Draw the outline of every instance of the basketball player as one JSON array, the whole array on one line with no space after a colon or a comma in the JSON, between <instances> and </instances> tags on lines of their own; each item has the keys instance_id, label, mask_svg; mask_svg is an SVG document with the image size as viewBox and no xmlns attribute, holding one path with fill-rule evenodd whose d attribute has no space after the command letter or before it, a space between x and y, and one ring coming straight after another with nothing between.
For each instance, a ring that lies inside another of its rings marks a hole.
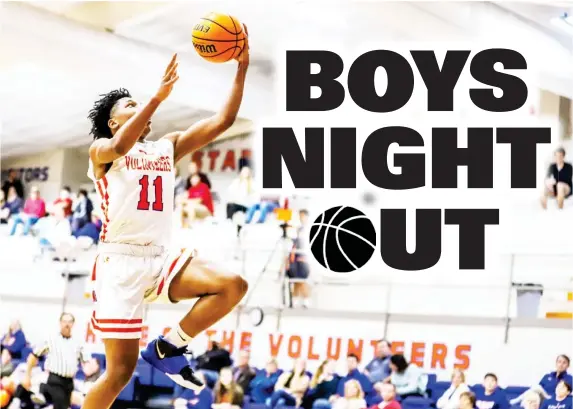
<instances>
[{"instance_id":1,"label":"basketball player","mask_svg":"<svg viewBox=\"0 0 573 409\"><path fill-rule=\"evenodd\" d=\"M89 150L89 177L93 179L102 201L103 223L97 257L92 271L94 310L91 322L94 329L99 332L104 342L107 366L106 371L85 397L83 409L108 409L130 379L137 364L141 334L144 302L161 301L175 303L184 300L199 298L187 315L167 334L151 341L141 353L143 359L184 387L198 390L203 384L193 373L184 354L188 345L193 338L228 314L240 302L247 290L247 283L238 275L227 273L195 257L192 249L165 250L170 241L173 212L175 163L186 155L212 141L232 125L240 107L249 60L248 44L237 58L238 66L231 93L220 112L193 125L185 131L171 132L153 143L145 140L151 129L151 117L159 106L170 94L177 79L177 54L172 57L157 91L148 103L140 104L123 88L102 96L90 112L94 141Z\"/></svg>"}]
</instances>

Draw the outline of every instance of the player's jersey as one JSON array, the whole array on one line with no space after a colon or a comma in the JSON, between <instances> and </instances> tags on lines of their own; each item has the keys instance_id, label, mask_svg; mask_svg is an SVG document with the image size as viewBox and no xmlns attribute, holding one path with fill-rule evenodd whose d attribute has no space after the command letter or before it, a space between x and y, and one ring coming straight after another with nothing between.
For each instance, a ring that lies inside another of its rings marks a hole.
<instances>
[{"instance_id":1,"label":"player's jersey","mask_svg":"<svg viewBox=\"0 0 573 409\"><path fill-rule=\"evenodd\" d=\"M110 243L118 243L165 246L170 243L173 220L175 172L174 161L174 148L172 142L166 139L160 139L159 141L138 143L124 156L114 161L107 173L97 181L93 171L93 163L89 161L88 175L94 182L101 201L102 221L102 228L99 241Z\"/></svg>"}]
</instances>

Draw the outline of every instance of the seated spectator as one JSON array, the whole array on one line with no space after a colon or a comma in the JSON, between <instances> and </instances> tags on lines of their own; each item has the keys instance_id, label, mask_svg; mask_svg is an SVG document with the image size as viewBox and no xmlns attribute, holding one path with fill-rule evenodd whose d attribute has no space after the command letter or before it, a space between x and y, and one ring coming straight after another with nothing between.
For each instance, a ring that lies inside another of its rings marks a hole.
<instances>
[{"instance_id":1,"label":"seated spectator","mask_svg":"<svg viewBox=\"0 0 573 409\"><path fill-rule=\"evenodd\" d=\"M12 218L13 224L10 234L11 236L15 235L18 225L23 223L23 235L28 235L31 228L39 219L45 216L46 210L46 206L44 201L40 196L39 189L35 186L31 188L30 198L26 200L23 210Z\"/></svg>"},{"instance_id":2,"label":"seated spectator","mask_svg":"<svg viewBox=\"0 0 573 409\"><path fill-rule=\"evenodd\" d=\"M559 209L562 209L564 204L565 199L571 196L573 191L573 166L569 163L565 162L565 157L566 151L562 148L558 148L555 153L555 162L550 165L547 172L547 178L545 182L545 189L541 201L542 208L547 210L547 200L549 197L557 199L557 204Z\"/></svg>"},{"instance_id":3,"label":"seated spectator","mask_svg":"<svg viewBox=\"0 0 573 409\"><path fill-rule=\"evenodd\" d=\"M5 351L10 354L11 358L18 359L22 359L22 350L26 347L27 341L25 336L22 330L20 322L17 320L11 321L11 323L6 334L3 337L0 344L0 349L4 354L4 350Z\"/></svg>"},{"instance_id":4,"label":"seated spectator","mask_svg":"<svg viewBox=\"0 0 573 409\"><path fill-rule=\"evenodd\" d=\"M540 394L530 389L523 394L523 398L520 405L516 405L511 407L517 409L523 408L524 409L539 409L541 405L541 398Z\"/></svg>"},{"instance_id":5,"label":"seated spectator","mask_svg":"<svg viewBox=\"0 0 573 409\"><path fill-rule=\"evenodd\" d=\"M192 161L188 166L188 172L189 174L186 180L186 184L185 189L187 192L192 185L191 180L192 176L197 175L198 175L202 183L206 184L210 190L212 187L212 185L209 178L208 177L205 173L201 172L198 163L194 161Z\"/></svg>"},{"instance_id":6,"label":"seated spectator","mask_svg":"<svg viewBox=\"0 0 573 409\"><path fill-rule=\"evenodd\" d=\"M213 394L211 389L207 387L203 387L200 391L197 392L191 389L181 387L176 385L174 394L176 398L174 402L174 409L211 409L213 402ZM206 385L206 381L204 377L201 373L197 373L196 377Z\"/></svg>"},{"instance_id":7,"label":"seated spectator","mask_svg":"<svg viewBox=\"0 0 573 409\"><path fill-rule=\"evenodd\" d=\"M72 233L74 237L78 238L83 237L88 237L92 239L93 243L97 244L99 240L99 236L102 228L102 222L99 217L99 216L94 213L92 213L91 217L91 221L76 231Z\"/></svg>"},{"instance_id":8,"label":"seated spectator","mask_svg":"<svg viewBox=\"0 0 573 409\"><path fill-rule=\"evenodd\" d=\"M573 409L571 394L572 390L572 385L563 380L558 383L554 393L554 397L549 398L543 402L542 409Z\"/></svg>"},{"instance_id":9,"label":"seated spectator","mask_svg":"<svg viewBox=\"0 0 573 409\"><path fill-rule=\"evenodd\" d=\"M259 220L258 218L257 223L264 223L269 213L272 213L276 208L280 207L280 197L269 196L271 197L261 197L260 201L253 205L248 208L245 221L248 224L253 222L253 219L257 211L260 211Z\"/></svg>"},{"instance_id":10,"label":"seated spectator","mask_svg":"<svg viewBox=\"0 0 573 409\"><path fill-rule=\"evenodd\" d=\"M361 388L360 384L357 380L351 379L344 384L344 394L341 398L337 399L333 405L333 409L364 409L367 407L366 402L364 399L364 393Z\"/></svg>"},{"instance_id":11,"label":"seated spectator","mask_svg":"<svg viewBox=\"0 0 573 409\"><path fill-rule=\"evenodd\" d=\"M75 389L72 393L71 401L72 405L81 407L83 404L85 396L92 387L97 380L103 373L98 360L94 358L91 358L84 362L81 363L83 374L84 372L85 378L82 382L76 379L74 383Z\"/></svg>"},{"instance_id":12,"label":"seated spectator","mask_svg":"<svg viewBox=\"0 0 573 409\"><path fill-rule=\"evenodd\" d=\"M416 365L408 362L404 356L400 354L391 355L390 362L390 367L392 372L390 377L390 381L396 388L396 392L402 400L410 396L425 397L428 380L427 375L423 373L422 369Z\"/></svg>"},{"instance_id":13,"label":"seated spectator","mask_svg":"<svg viewBox=\"0 0 573 409\"><path fill-rule=\"evenodd\" d=\"M459 405L460 409L475 409L476 407L476 396L473 392L469 391L461 394L460 395L460 401Z\"/></svg>"},{"instance_id":14,"label":"seated spectator","mask_svg":"<svg viewBox=\"0 0 573 409\"><path fill-rule=\"evenodd\" d=\"M64 207L54 208L54 215L51 217L46 219L41 232L39 233L40 237L39 241L42 246L53 248L57 248L66 243L70 243L70 238L72 237L71 226L69 220L65 215L65 211Z\"/></svg>"},{"instance_id":15,"label":"seated spectator","mask_svg":"<svg viewBox=\"0 0 573 409\"><path fill-rule=\"evenodd\" d=\"M256 374L256 370L249 365L250 357L250 352L246 350L241 350L239 354L237 366L233 368L233 376L236 382L242 389L244 394L249 394L251 381L255 378Z\"/></svg>"},{"instance_id":16,"label":"seated spectator","mask_svg":"<svg viewBox=\"0 0 573 409\"><path fill-rule=\"evenodd\" d=\"M84 189L80 189L78 192L77 202L73 211L71 225L72 231L74 234L85 225L91 221L91 215L93 211L93 205L92 201L88 198L88 192Z\"/></svg>"},{"instance_id":17,"label":"seated spectator","mask_svg":"<svg viewBox=\"0 0 573 409\"><path fill-rule=\"evenodd\" d=\"M337 393L330 398L330 401L333 405L338 399L344 395L344 385L350 380L357 380L360 384L362 390L364 394L367 404L371 403L376 398L376 394L374 392L373 385L369 378L363 373L359 371L358 366L360 361L357 355L352 353L347 355L347 367L348 371L347 375L340 380L337 389Z\"/></svg>"},{"instance_id":18,"label":"seated spectator","mask_svg":"<svg viewBox=\"0 0 573 409\"><path fill-rule=\"evenodd\" d=\"M391 350L391 343L388 341L383 339L377 342L375 356L366 366L364 372L375 385L378 383L388 381L391 374L390 364ZM378 385L376 389L380 389Z\"/></svg>"},{"instance_id":19,"label":"seated spectator","mask_svg":"<svg viewBox=\"0 0 573 409\"><path fill-rule=\"evenodd\" d=\"M24 198L24 188L16 170L12 169L8 173L8 178L3 182L1 190L4 192L4 196L7 197L8 193L10 187L14 187L18 196L22 199Z\"/></svg>"},{"instance_id":20,"label":"seated spectator","mask_svg":"<svg viewBox=\"0 0 573 409\"><path fill-rule=\"evenodd\" d=\"M23 204L23 200L18 196L14 187L10 187L8 191L8 195L0 210L0 223L6 224L11 216L12 218L19 213L22 209Z\"/></svg>"},{"instance_id":21,"label":"seated spectator","mask_svg":"<svg viewBox=\"0 0 573 409\"><path fill-rule=\"evenodd\" d=\"M306 243L309 232L307 230L308 210L299 210L300 226L298 229L296 238L293 242L293 245L288 262L287 277L298 280L306 280L309 275L309 265L306 256L303 252L307 247ZM294 308L301 306L307 309L310 305L310 285L306 282L298 281L292 283L292 304Z\"/></svg>"},{"instance_id":22,"label":"seated spectator","mask_svg":"<svg viewBox=\"0 0 573 409\"><path fill-rule=\"evenodd\" d=\"M396 399L396 390L395 386L390 383L381 383L379 389L382 400L379 404L374 405L369 408L371 409L401 409L401 405Z\"/></svg>"},{"instance_id":23,"label":"seated spectator","mask_svg":"<svg viewBox=\"0 0 573 409\"><path fill-rule=\"evenodd\" d=\"M310 383L310 389L308 394L309 404L313 409L329 409L331 406L329 400L336 393L340 379L340 376L335 373L335 368L336 362L330 358L322 362L315 373Z\"/></svg>"},{"instance_id":24,"label":"seated spectator","mask_svg":"<svg viewBox=\"0 0 573 409\"><path fill-rule=\"evenodd\" d=\"M457 369L453 371L451 379L452 382L451 385L437 401L436 406L439 409L459 409L460 401L460 395L465 392L469 392L469 388L465 382L465 374L461 370Z\"/></svg>"},{"instance_id":25,"label":"seated spectator","mask_svg":"<svg viewBox=\"0 0 573 409\"><path fill-rule=\"evenodd\" d=\"M241 409L243 404L244 396L242 388L237 384L233 378L232 369L229 367L221 369L218 380L213 392L214 396L212 407L214 409Z\"/></svg>"},{"instance_id":26,"label":"seated spectator","mask_svg":"<svg viewBox=\"0 0 573 409\"><path fill-rule=\"evenodd\" d=\"M250 207L253 201L253 195L255 191L253 178L252 177L251 170L247 165L241 168L239 176L233 180L229 187L229 192L227 208L227 218L232 220L235 213L240 212L246 213L249 206Z\"/></svg>"},{"instance_id":27,"label":"seated spectator","mask_svg":"<svg viewBox=\"0 0 573 409\"><path fill-rule=\"evenodd\" d=\"M203 183L198 175L193 175L191 178L191 186L188 191L188 199L183 208L182 209L182 226L186 229L195 219L204 219L213 215L214 212L213 201L210 189L205 183Z\"/></svg>"},{"instance_id":28,"label":"seated spectator","mask_svg":"<svg viewBox=\"0 0 573 409\"><path fill-rule=\"evenodd\" d=\"M479 409L509 409L509 403L504 390L498 386L498 380L496 375L492 373L485 374L483 385L475 385L472 389L476 397L476 407Z\"/></svg>"},{"instance_id":29,"label":"seated spectator","mask_svg":"<svg viewBox=\"0 0 573 409\"><path fill-rule=\"evenodd\" d=\"M207 381L207 385L211 388L213 388L218 379L219 372L226 367L230 367L232 363L229 352L223 348L216 342L212 341L210 344L209 349L203 354L197 357L197 369L202 372Z\"/></svg>"},{"instance_id":30,"label":"seated spectator","mask_svg":"<svg viewBox=\"0 0 573 409\"><path fill-rule=\"evenodd\" d=\"M274 391L271 396L270 402L267 406L274 409L280 406L292 406L299 407L305 394L309 387L310 383L310 379L306 372L306 362L302 359L296 359L294 362L294 366L292 371L283 373L279 378L275 386Z\"/></svg>"},{"instance_id":31,"label":"seated spectator","mask_svg":"<svg viewBox=\"0 0 573 409\"><path fill-rule=\"evenodd\" d=\"M270 359L267 363L264 371L257 374L250 384L251 392L251 402L259 404L264 404L272 395L275 385L278 380L280 374L277 363L275 359Z\"/></svg>"},{"instance_id":32,"label":"seated spectator","mask_svg":"<svg viewBox=\"0 0 573 409\"><path fill-rule=\"evenodd\" d=\"M533 386L529 391L534 391L544 398L548 398L552 396L558 383L562 380L572 385L573 381L573 377L567 371L571 362L567 355L562 354L557 357L556 362L555 371L550 372L543 376L538 385ZM525 393L510 401L511 405L516 405L524 399Z\"/></svg>"},{"instance_id":33,"label":"seated spectator","mask_svg":"<svg viewBox=\"0 0 573 409\"><path fill-rule=\"evenodd\" d=\"M54 214L57 210L55 209L62 208L64 215L64 217L68 217L72 215L72 209L73 201L71 197L71 190L69 186L64 186L60 192L59 196L54 202L51 209L50 213Z\"/></svg>"}]
</instances>

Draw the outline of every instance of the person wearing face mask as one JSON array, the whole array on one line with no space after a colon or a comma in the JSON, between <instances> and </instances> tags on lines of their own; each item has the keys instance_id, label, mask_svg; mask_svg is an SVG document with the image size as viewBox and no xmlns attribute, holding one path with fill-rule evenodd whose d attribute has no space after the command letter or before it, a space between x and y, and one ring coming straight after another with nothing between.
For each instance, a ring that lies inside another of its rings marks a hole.
<instances>
[{"instance_id":1,"label":"person wearing face mask","mask_svg":"<svg viewBox=\"0 0 573 409\"><path fill-rule=\"evenodd\" d=\"M509 409L509 403L505 391L498 386L498 380L496 375L492 373L485 374L483 385L477 385L472 388L476 396L476 407L479 409Z\"/></svg>"},{"instance_id":2,"label":"person wearing face mask","mask_svg":"<svg viewBox=\"0 0 573 409\"><path fill-rule=\"evenodd\" d=\"M562 380L557 385L554 393L554 397L548 399L543 402L542 409L572 409L573 407L571 394L572 390L572 385Z\"/></svg>"},{"instance_id":3,"label":"person wearing face mask","mask_svg":"<svg viewBox=\"0 0 573 409\"><path fill-rule=\"evenodd\" d=\"M469 391L469 388L465 382L465 374L461 370L457 369L453 373L451 379L452 382L451 385L437 401L436 406L439 409L459 409L460 395L465 392Z\"/></svg>"}]
</instances>

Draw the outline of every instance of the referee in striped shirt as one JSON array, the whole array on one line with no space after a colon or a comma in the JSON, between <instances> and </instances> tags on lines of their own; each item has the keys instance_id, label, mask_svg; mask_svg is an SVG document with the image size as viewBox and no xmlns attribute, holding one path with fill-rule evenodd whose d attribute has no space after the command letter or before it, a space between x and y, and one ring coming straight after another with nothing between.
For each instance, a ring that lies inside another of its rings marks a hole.
<instances>
[{"instance_id":1,"label":"referee in striped shirt","mask_svg":"<svg viewBox=\"0 0 573 409\"><path fill-rule=\"evenodd\" d=\"M74 384L73 379L78 369L78 361L84 362L89 358L84 355L82 345L71 337L71 333L75 320L74 316L69 313L62 313L60 317L60 332L50 337L41 344L28 356L26 374L21 384L25 389L29 391L31 387L31 374L32 370L38 363L39 358L46 356L44 368L49 373L48 378L46 383L40 386L40 393L44 395L47 401L53 404L53 409L69 409L71 401L71 395L74 389Z\"/></svg>"}]
</instances>

